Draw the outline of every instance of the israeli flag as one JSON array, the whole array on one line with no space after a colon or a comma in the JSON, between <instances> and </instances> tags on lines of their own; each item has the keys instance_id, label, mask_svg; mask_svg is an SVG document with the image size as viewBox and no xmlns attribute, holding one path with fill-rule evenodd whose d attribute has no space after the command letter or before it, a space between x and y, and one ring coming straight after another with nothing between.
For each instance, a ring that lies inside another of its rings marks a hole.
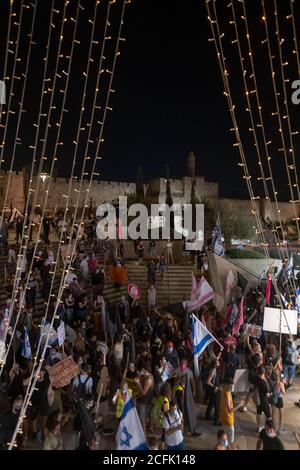
<instances>
[{"instance_id":1,"label":"israeli flag","mask_svg":"<svg viewBox=\"0 0 300 470\"><path fill-rule=\"evenodd\" d=\"M27 359L32 359L31 345L30 344L27 328L25 326L24 328L25 332L24 341L22 349L22 356L26 358Z\"/></svg>"},{"instance_id":2,"label":"israeli flag","mask_svg":"<svg viewBox=\"0 0 300 470\"><path fill-rule=\"evenodd\" d=\"M218 217L215 227L214 231L213 244L212 242L213 252L216 254L222 257L224 257L225 253L225 249L223 244L222 237L220 221L220 217Z\"/></svg>"},{"instance_id":3,"label":"israeli flag","mask_svg":"<svg viewBox=\"0 0 300 470\"><path fill-rule=\"evenodd\" d=\"M193 314L192 317L192 325L193 347L194 363L195 371L197 378L199 375L199 368L198 359L209 344L216 340L214 337L198 318Z\"/></svg>"},{"instance_id":4,"label":"israeli flag","mask_svg":"<svg viewBox=\"0 0 300 470\"><path fill-rule=\"evenodd\" d=\"M295 305L299 316L300 314L300 288L298 287L296 291L296 296Z\"/></svg>"},{"instance_id":5,"label":"israeli flag","mask_svg":"<svg viewBox=\"0 0 300 470\"><path fill-rule=\"evenodd\" d=\"M286 308L288 308L289 304L288 302L282 293L280 293L281 298L284 306Z\"/></svg>"},{"instance_id":6,"label":"israeli flag","mask_svg":"<svg viewBox=\"0 0 300 470\"><path fill-rule=\"evenodd\" d=\"M294 266L293 258L293 254L292 252L290 259L289 258L289 263L287 269L287 273L289 278L293 276Z\"/></svg>"},{"instance_id":7,"label":"israeli flag","mask_svg":"<svg viewBox=\"0 0 300 470\"><path fill-rule=\"evenodd\" d=\"M127 451L144 450L148 450L144 433L134 404L133 399L128 389L127 394L118 430L116 436L116 440L117 450Z\"/></svg>"}]
</instances>

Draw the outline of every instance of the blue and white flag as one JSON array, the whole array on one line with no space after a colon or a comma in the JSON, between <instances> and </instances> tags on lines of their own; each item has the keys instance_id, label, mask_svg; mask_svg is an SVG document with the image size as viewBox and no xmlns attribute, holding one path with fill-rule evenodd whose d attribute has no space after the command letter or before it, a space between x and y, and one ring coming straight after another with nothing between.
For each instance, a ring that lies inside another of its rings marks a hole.
<instances>
[{"instance_id":1,"label":"blue and white flag","mask_svg":"<svg viewBox=\"0 0 300 470\"><path fill-rule=\"evenodd\" d=\"M289 303L288 302L282 293L280 293L280 294L284 307L287 308L289 307Z\"/></svg>"},{"instance_id":2,"label":"blue and white flag","mask_svg":"<svg viewBox=\"0 0 300 470\"><path fill-rule=\"evenodd\" d=\"M296 309L298 313L299 316L300 314L300 288L298 287L296 291L296 296L295 303Z\"/></svg>"},{"instance_id":3,"label":"blue and white flag","mask_svg":"<svg viewBox=\"0 0 300 470\"><path fill-rule=\"evenodd\" d=\"M192 318L192 327L193 343L193 347L194 363L195 373L198 378L199 375L199 367L198 360L201 355L209 344L217 340L215 338L210 332L197 317L193 313Z\"/></svg>"},{"instance_id":4,"label":"blue and white flag","mask_svg":"<svg viewBox=\"0 0 300 470\"><path fill-rule=\"evenodd\" d=\"M140 421L137 411L134 404L133 399L128 389L127 391L127 395L123 409L118 430L116 436L116 449L124 451L144 450L148 450L145 437Z\"/></svg>"},{"instance_id":5,"label":"blue and white flag","mask_svg":"<svg viewBox=\"0 0 300 470\"><path fill-rule=\"evenodd\" d=\"M24 328L25 332L24 341L22 349L22 356L26 358L27 359L32 359L31 345L30 344L27 328L26 327Z\"/></svg>"},{"instance_id":6,"label":"blue and white flag","mask_svg":"<svg viewBox=\"0 0 300 470\"><path fill-rule=\"evenodd\" d=\"M294 274L294 267L293 252L290 257L289 262L287 268L287 274L289 278L293 276Z\"/></svg>"},{"instance_id":7,"label":"blue and white flag","mask_svg":"<svg viewBox=\"0 0 300 470\"><path fill-rule=\"evenodd\" d=\"M212 244L213 252L218 255L222 257L224 257L225 253L225 250L222 239L221 227L220 220L220 216L219 216L216 223L214 231L213 243Z\"/></svg>"}]
</instances>

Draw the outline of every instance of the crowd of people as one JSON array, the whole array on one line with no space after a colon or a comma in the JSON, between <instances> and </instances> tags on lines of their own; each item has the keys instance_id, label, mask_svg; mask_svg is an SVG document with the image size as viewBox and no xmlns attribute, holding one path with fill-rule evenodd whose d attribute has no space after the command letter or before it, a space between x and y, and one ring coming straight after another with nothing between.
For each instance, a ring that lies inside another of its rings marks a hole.
<instances>
[{"instance_id":1,"label":"crowd of people","mask_svg":"<svg viewBox=\"0 0 300 470\"><path fill-rule=\"evenodd\" d=\"M100 449L104 441L107 448L115 448L114 436L118 428L127 393L132 394L149 449L184 450L188 434L193 440L193 448L198 448L200 440L199 425L215 424L216 450L235 450L235 416L238 411L247 413L251 403L255 403L257 428L257 450L283 450L284 416L285 396L292 388L298 362L298 350L293 337L285 336L280 350L279 335L263 332L255 338L246 333L245 323L262 326L265 303L265 286L250 290L245 300L240 287L235 286L231 293L227 316L221 315L211 303L204 305L196 314L219 341L209 345L199 359L199 377L194 366L192 322L189 313L177 316L164 309L157 309L155 288L157 273L163 281L167 265L174 263L171 240L166 241L166 254L157 254L155 242L148 242L148 303L145 307L129 296L121 295L115 304L110 304L104 293L108 269L110 247L96 240L95 231L96 224L92 221L84 227L77 244L77 257L65 281L66 287L53 324L55 332L63 322L65 329L65 339L60 347L57 338L52 342L43 360L20 433L15 437L18 450L28 446L50 450L61 450L67 448L71 435L75 448L83 450ZM58 257L49 240L50 227L59 234L60 230L68 232L68 227L58 217L56 222L43 223L44 231L43 242L33 261L33 246L29 244L22 265L22 279L10 327L4 338L5 314L10 308L19 237L22 232L21 221L16 221L16 245L5 245L8 268L6 304L1 306L1 333L7 346L11 338L12 330L16 327L13 341L1 370L0 444L2 448L8 448L16 428L26 391L31 382L35 351L41 334L41 317L36 307L38 294L49 306L46 321L50 324L55 308L55 302L51 296L51 271ZM66 387L55 388L49 369L67 357L72 357L80 372ZM250 387L239 402L234 389L236 371L247 369ZM209 276L206 253L205 249L195 255L199 274ZM144 242L140 239L136 244L136 253L141 261L145 256ZM124 248L119 244L115 265L124 266ZM236 313L243 308L244 322L236 332ZM23 353L27 333L32 356ZM198 414L198 422L192 420L190 414ZM299 444L299 436L295 432L295 438ZM21 305L21 315L16 316ZM205 413L198 411L205 406Z\"/></svg>"}]
</instances>

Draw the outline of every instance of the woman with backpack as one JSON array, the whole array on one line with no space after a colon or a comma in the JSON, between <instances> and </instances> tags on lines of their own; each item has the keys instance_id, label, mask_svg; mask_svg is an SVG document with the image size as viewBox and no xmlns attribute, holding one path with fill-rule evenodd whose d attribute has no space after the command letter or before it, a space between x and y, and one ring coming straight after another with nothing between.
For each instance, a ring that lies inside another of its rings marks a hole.
<instances>
[{"instance_id":1,"label":"woman with backpack","mask_svg":"<svg viewBox=\"0 0 300 470\"><path fill-rule=\"evenodd\" d=\"M276 415L278 410L278 423L277 434L280 434L283 430L283 413L284 405L283 398L286 392L285 391L284 380L279 370L274 369L272 373L270 382L271 386L272 394L272 398L271 402L272 406L272 419L275 424L276 420Z\"/></svg>"},{"instance_id":2,"label":"woman with backpack","mask_svg":"<svg viewBox=\"0 0 300 470\"><path fill-rule=\"evenodd\" d=\"M296 374L296 369L298 354L297 349L293 341L292 337L286 339L286 343L283 352L283 367L284 377L286 385L286 390L290 390L293 386L293 380Z\"/></svg>"}]
</instances>

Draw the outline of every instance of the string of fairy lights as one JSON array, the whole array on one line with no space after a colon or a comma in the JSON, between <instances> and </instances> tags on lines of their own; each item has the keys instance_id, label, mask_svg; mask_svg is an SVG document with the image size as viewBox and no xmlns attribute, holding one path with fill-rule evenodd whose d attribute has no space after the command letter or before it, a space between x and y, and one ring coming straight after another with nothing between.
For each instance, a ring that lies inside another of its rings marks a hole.
<instances>
[{"instance_id":1,"label":"string of fairy lights","mask_svg":"<svg viewBox=\"0 0 300 470\"><path fill-rule=\"evenodd\" d=\"M285 109L284 114L281 109L280 102L281 92L276 79L277 75L274 64L274 54L271 45L270 33L265 2L262 0L263 14L263 21L265 25L266 38L265 42L267 45L269 61L270 65L272 82L276 106L276 111L272 113L272 117L277 117L279 129L278 128L282 144L282 148L278 149L279 152L283 152L291 197L291 202L294 206L295 218L298 233L299 235L299 222L296 205L299 204L299 189L296 165L292 140L292 135L298 134L298 130L293 132L291 128L287 101L288 99L286 90L283 60L281 50L281 38L277 39L279 49L280 67L280 72L282 83L281 89L284 94L284 100L283 104ZM295 172L296 183L292 183L292 178L290 170ZM286 119L289 124L287 132L285 131L284 122ZM298 201L294 195L294 186L297 190ZM276 29L276 36L279 34L277 26L279 26L277 22ZM290 148L288 148L287 142L288 138L290 142ZM291 162L289 162L289 158L293 158Z\"/></svg>"},{"instance_id":2,"label":"string of fairy lights","mask_svg":"<svg viewBox=\"0 0 300 470\"><path fill-rule=\"evenodd\" d=\"M72 48L71 50L67 76L65 87L62 94L64 94L60 112L60 121L58 127L59 131L58 131L56 139L54 152L53 157L51 161L51 166L49 182L50 182L54 167L57 160L56 156L57 144L59 139L62 120L65 103L66 100L67 90L69 83L70 71L74 49L74 40L76 35L78 18L79 12L80 4L78 1L77 11L74 30L73 33ZM19 317L25 305L21 302L18 311L17 316L17 320L14 326L9 344L8 345L5 357L6 358L9 352L17 325ZM29 276L32 271L33 263L40 236L40 232L42 225L42 221L41 221L37 235L34 251L34 255L29 268ZM55 82L52 88L53 91L51 97L48 116L47 125L46 129L48 129L51 115L52 105L52 98L55 91ZM45 190L46 197L43 198L44 202L42 213L44 216L47 203L49 192L49 187ZM26 250L28 242L28 237L23 248L24 252ZM44 143L46 142L48 135L43 138ZM64 24L65 10L64 11L62 25ZM28 284L29 277L28 275L27 282L24 288L26 288ZM50 299L45 299L46 304L48 305L48 300ZM34 167L34 159L32 165L32 170ZM17 288L13 291L17 294ZM58 256L55 263L55 265L58 261ZM52 278L54 278L53 274L51 271ZM58 58L60 55L60 49L58 55ZM42 168L40 168L39 173L41 172ZM57 76L57 72L56 70L55 76ZM37 199L37 193L36 196ZM1 370L0 373L1 376Z\"/></svg>"},{"instance_id":3,"label":"string of fairy lights","mask_svg":"<svg viewBox=\"0 0 300 470\"><path fill-rule=\"evenodd\" d=\"M3 112L2 115L4 115L4 123L1 119L1 125L4 130L1 146L0 161L0 170L1 168L1 164L4 163L3 156L4 149L6 141L7 132L10 116L15 114L13 110L11 109L12 101L14 94L14 86L17 79L16 74L16 70L17 64L21 59L17 56L19 55L20 39L22 28L23 13L26 8L30 8L28 5L28 7L24 4L24 0L21 0L20 7L20 13L18 21L14 23L17 27L17 36L15 42L14 41L15 48L13 53L14 57L12 71L10 79L10 83L11 83L9 92L8 97L7 111Z\"/></svg>"},{"instance_id":4,"label":"string of fairy lights","mask_svg":"<svg viewBox=\"0 0 300 470\"><path fill-rule=\"evenodd\" d=\"M15 161L16 152L17 144L19 140L19 133L21 122L22 117L25 111L24 108L24 101L25 95L28 76L29 65L31 56L31 50L34 43L33 39L33 35L35 26L36 14L36 5L37 0L35 0L35 3L30 5L33 10L32 19L31 23L30 40L27 54L25 70L19 78L23 77L24 78L22 86L21 97L19 104L16 129L15 134L13 140L13 146L9 174L6 185L6 189L4 198L3 207L0 220L0 230L4 222L3 221L10 187ZM5 148L5 136L4 141L1 150L0 161L2 161ZM6 131L8 128L8 123L6 123Z\"/></svg>"},{"instance_id":5,"label":"string of fairy lights","mask_svg":"<svg viewBox=\"0 0 300 470\"><path fill-rule=\"evenodd\" d=\"M53 313L48 332L46 335L44 348L40 358L38 360L38 353L35 357L35 362L38 363L38 367L33 373L26 393L26 397L23 403L19 421L16 427L15 433L9 447L11 450L15 444L16 434L21 431L22 423L25 418L27 406L30 404L30 398L33 392L44 357L47 349L52 326L56 317L58 307L64 290L66 286L65 283L66 275L71 268L70 264L67 269L64 269L61 278L61 287L56 298L55 308ZM122 40L121 35L125 10L125 5L130 2L123 1L120 23L120 25L113 62L111 70L106 69L110 77L105 103L102 120L100 121L101 127L99 133L98 145L93 160L93 170L91 173L89 183L89 190L92 183L95 172L95 167L100 147L100 143L104 140L102 138L104 125L106 118L107 111L112 109L109 105L109 100L110 96L113 91L111 87L116 65L116 59L120 54L119 47ZM89 191L87 189L84 207L82 211L80 225L82 223ZM77 212L80 201L80 190L75 208L75 212ZM88 150L88 146L90 143L90 138L87 141L86 157ZM72 230L74 230L76 218L74 216ZM93 125L93 119L90 120L90 125ZM102 48L101 59L104 57ZM66 216L68 210L65 210L64 217ZM78 237L78 232L75 240L75 244ZM116 3L114 0L108 4ZM84 161L86 162L91 159L88 158ZM105 39L102 43L104 48ZM70 237L70 245L71 243L72 237ZM62 239L60 237L60 243L62 243ZM57 261L56 259L55 267L56 269ZM100 66L100 72L103 70ZM110 25L107 20L107 25ZM91 113L94 117L94 112ZM98 92L98 85L97 87L97 94ZM49 183L50 181L50 174L49 176Z\"/></svg>"},{"instance_id":6,"label":"string of fairy lights","mask_svg":"<svg viewBox=\"0 0 300 470\"><path fill-rule=\"evenodd\" d=\"M218 61L222 73L222 77L224 88L224 93L227 99L230 112L233 124L233 131L235 132L236 142L233 146L239 148L241 160L240 166L243 168L244 176L248 189L252 206L252 213L255 217L258 231L264 252L269 264L270 273L278 300L280 303L282 308L284 308L283 299L281 298L275 275L273 271L269 249L269 245L266 241L265 235L260 217L257 208L257 200L259 200L259 196L255 196L252 183L252 178L250 174L243 142L238 125L236 113L236 106L233 101L230 84L229 83L229 72L227 68L222 41L225 33L221 33L218 18L215 2L212 2L212 6L213 14L210 8L211 4L211 0L206 0L206 6L208 15L208 19L210 23L213 36L209 41L214 42L216 48ZM280 349L282 337L280 333Z\"/></svg>"},{"instance_id":7,"label":"string of fairy lights","mask_svg":"<svg viewBox=\"0 0 300 470\"><path fill-rule=\"evenodd\" d=\"M39 353L42 345L43 335L40 336L40 338L35 355L34 360L32 371L29 381L29 384L27 389L26 400L30 395L32 380L35 375L38 376L40 369L36 371L36 365L38 364L42 365L44 356L46 351L49 339L51 334L53 323L56 318L56 314L53 314L51 323L50 324L49 335L46 339L45 346L45 351L40 360L39 357ZM57 254L54 271L52 271L52 279L48 299L46 303L46 308L44 316L41 323L41 330L46 321L50 305L50 301L54 294L52 293L54 285L55 276L58 264L58 260L60 253L60 249L62 242L62 232L61 234ZM94 35L96 22L95 20L97 13L97 5L95 5L94 17L93 26L93 30L91 36L90 44L94 44L92 43L95 42L95 37ZM49 193L48 189L46 192L46 197L44 203L44 207L46 206ZM90 64L90 53L87 63ZM85 97L85 91L84 89L83 97L83 101ZM78 128L80 130L81 123L80 121ZM85 72L85 76L88 77L88 73ZM78 2L78 8L80 8L80 4ZM50 184L50 180L51 170L50 172L49 179ZM83 104L82 102L81 107L83 110ZM52 164L54 164L54 160L53 158ZM62 278L64 278L64 274L63 272ZM65 214L68 212L65 210ZM74 159L75 161L75 154ZM72 58L72 52L71 55Z\"/></svg>"},{"instance_id":8,"label":"string of fairy lights","mask_svg":"<svg viewBox=\"0 0 300 470\"><path fill-rule=\"evenodd\" d=\"M33 215L28 225L28 211L30 192L30 188L29 186L28 196L25 209L20 252L18 253L16 270L10 304L8 317L6 321L6 327L4 336L4 340L6 340L7 335L12 319L16 302L20 289L20 284L22 276L22 270L28 245L28 235L25 235L25 229L33 223ZM33 152L31 168L31 180L33 175L36 158L36 151L38 140L38 131L40 124L45 94L47 66L50 48L51 38L53 29L54 0L52 0L48 34L47 36L46 55L44 62L43 82L40 98L39 112L38 119L38 124L32 124L36 128L35 145L30 147L34 150ZM22 307L22 302L21 302L17 318L18 320ZM14 332L17 325L17 321L13 330ZM1 376L3 368L0 371L0 376ZM25 246L24 244L24 240L26 240ZM36 243L38 243L38 237ZM6 358L5 356L4 365Z\"/></svg>"},{"instance_id":9,"label":"string of fairy lights","mask_svg":"<svg viewBox=\"0 0 300 470\"><path fill-rule=\"evenodd\" d=\"M294 51L296 56L297 62L298 72L300 78L300 57L298 43L297 36L297 32L295 16L295 10L294 6L295 4L295 0L290 0L291 11L291 15L293 30L293 41L295 49Z\"/></svg>"},{"instance_id":10,"label":"string of fairy lights","mask_svg":"<svg viewBox=\"0 0 300 470\"><path fill-rule=\"evenodd\" d=\"M248 46L245 56L249 57L250 73L247 71L242 49L238 26L236 9L234 2L230 3L233 19L230 23L234 25L235 31L235 38L232 44L238 44L239 57L241 68L247 105L246 111L249 115L251 123L251 127L249 131L253 136L254 142L254 146L258 159L258 166L260 170L261 176L256 179L261 182L262 180L265 198L268 204L273 233L275 237L279 255L282 261L286 261L286 257L280 248L280 235L278 229L280 229L283 240L286 253L288 260L288 252L286 246L286 241L283 229L283 222L281 216L281 212L274 182L272 166L269 151L269 144L272 142L267 138L261 102L256 74L253 49L251 45L251 38L248 23L245 4L243 1L243 13L242 17L245 24L245 29L246 43ZM276 212L271 203L270 192L268 188L268 180L271 184L272 196L275 202ZM254 89L249 92L250 88L247 82L247 77L253 78ZM286 280L290 283L295 293L296 287L293 277ZM259 136L257 131L261 130L262 142L262 152L260 149ZM264 168L263 159L267 164L268 176L266 176ZM253 109L251 97L255 97L256 104L254 105L255 109ZM255 121L254 112L257 112L258 119ZM279 220L279 227L276 223L276 220Z\"/></svg>"},{"instance_id":11,"label":"string of fairy lights","mask_svg":"<svg viewBox=\"0 0 300 470\"><path fill-rule=\"evenodd\" d=\"M7 80L7 68L9 51L10 37L11 30L11 26L13 14L12 10L13 4L12 0L9 4L9 9L8 24L7 33L5 53L4 57L3 76L2 78L4 83L6 84ZM1 125L2 117L5 113L5 111L2 111L3 104L1 99L0 104L0 129L3 128L2 123ZM0 167L1 169L1 165L2 161L0 161Z\"/></svg>"}]
</instances>

